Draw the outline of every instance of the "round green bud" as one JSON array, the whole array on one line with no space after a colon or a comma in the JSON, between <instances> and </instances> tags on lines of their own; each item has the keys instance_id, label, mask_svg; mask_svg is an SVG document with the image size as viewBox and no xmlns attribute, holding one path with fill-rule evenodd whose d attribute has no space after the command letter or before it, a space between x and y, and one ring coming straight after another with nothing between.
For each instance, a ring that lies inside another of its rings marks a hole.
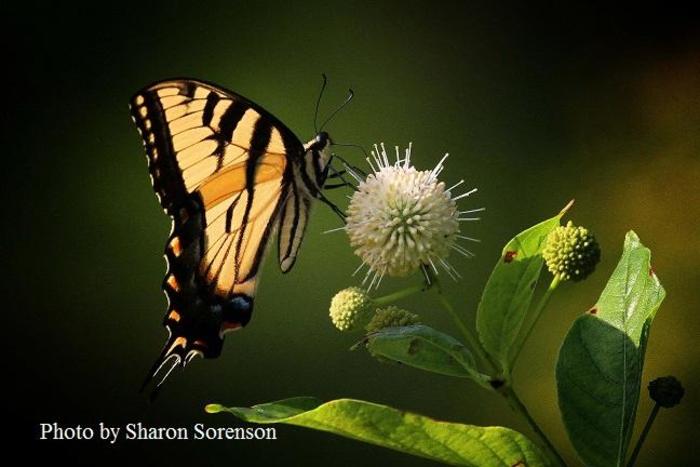
<instances>
[{"instance_id":1,"label":"round green bud","mask_svg":"<svg viewBox=\"0 0 700 467\"><path fill-rule=\"evenodd\" d=\"M566 226L560 226L556 228L548 235L542 255L550 272L563 281L567 280L580 281L592 273L600 259L601 251L595 237L586 229L582 227L575 227L570 220Z\"/></svg>"},{"instance_id":2,"label":"round green bud","mask_svg":"<svg viewBox=\"0 0 700 467\"><path fill-rule=\"evenodd\" d=\"M662 407L669 408L679 404L684 394L684 389L679 381L672 376L658 378L650 382L648 386L649 394L652 400L653 400Z\"/></svg>"},{"instance_id":3,"label":"round green bud","mask_svg":"<svg viewBox=\"0 0 700 467\"><path fill-rule=\"evenodd\" d=\"M415 324L419 324L419 316L415 314L394 306L390 306L386 308L377 309L374 315L365 328L368 333L375 332L388 327L396 327L407 326Z\"/></svg>"},{"instance_id":4,"label":"round green bud","mask_svg":"<svg viewBox=\"0 0 700 467\"><path fill-rule=\"evenodd\" d=\"M360 326L373 307L373 300L367 295L365 291L357 287L351 287L338 292L331 301L329 312L332 321L335 327L341 331L350 331Z\"/></svg>"}]
</instances>

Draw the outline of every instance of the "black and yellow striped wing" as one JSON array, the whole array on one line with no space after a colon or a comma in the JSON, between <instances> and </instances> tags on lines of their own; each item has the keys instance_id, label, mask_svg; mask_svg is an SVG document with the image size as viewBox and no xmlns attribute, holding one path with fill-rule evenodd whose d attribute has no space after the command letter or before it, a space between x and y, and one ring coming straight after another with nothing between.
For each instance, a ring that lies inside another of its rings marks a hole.
<instances>
[{"instance_id":1,"label":"black and yellow striped wing","mask_svg":"<svg viewBox=\"0 0 700 467\"><path fill-rule=\"evenodd\" d=\"M304 191L298 189L297 185L298 181L292 177L288 189L288 194L285 198L285 202L281 206L279 218L278 251L279 263L282 272L288 272L293 266L296 260L297 254L302 242L308 220L308 216L310 211L312 198L304 195Z\"/></svg>"},{"instance_id":2,"label":"black and yellow striped wing","mask_svg":"<svg viewBox=\"0 0 700 467\"><path fill-rule=\"evenodd\" d=\"M197 353L210 358L220 355L224 331L244 326L251 316L258 272L268 239L277 222L302 217L300 202L308 204L306 197L296 194L292 164L301 164L305 149L296 136L277 119L257 105L239 95L204 82L186 79L176 79L156 83L137 93L131 101L131 112L145 145L154 189L164 210L173 218L173 229L166 246L168 269L163 286L169 301L164 323L171 334L150 376L158 372L163 363L174 355L183 365ZM301 239L295 229L294 234L281 240L280 248L284 249L287 260L284 264L290 267Z\"/></svg>"}]
</instances>

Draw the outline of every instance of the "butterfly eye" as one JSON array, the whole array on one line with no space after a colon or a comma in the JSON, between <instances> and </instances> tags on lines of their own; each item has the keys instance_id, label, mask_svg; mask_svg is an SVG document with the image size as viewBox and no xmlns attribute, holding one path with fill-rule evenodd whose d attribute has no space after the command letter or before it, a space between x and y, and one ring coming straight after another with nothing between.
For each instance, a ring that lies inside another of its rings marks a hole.
<instances>
[{"instance_id":1,"label":"butterfly eye","mask_svg":"<svg viewBox=\"0 0 700 467\"><path fill-rule=\"evenodd\" d=\"M330 137L329 136L327 132L323 131L317 135L317 141L321 146L323 148L325 147L327 143L331 143Z\"/></svg>"}]
</instances>

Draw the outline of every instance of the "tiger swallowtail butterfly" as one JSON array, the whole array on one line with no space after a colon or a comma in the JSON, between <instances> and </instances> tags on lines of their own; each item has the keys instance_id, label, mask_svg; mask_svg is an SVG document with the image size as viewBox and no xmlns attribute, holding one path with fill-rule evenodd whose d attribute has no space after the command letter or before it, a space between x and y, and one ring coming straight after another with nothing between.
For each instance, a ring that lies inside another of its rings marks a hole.
<instances>
[{"instance_id":1,"label":"tiger swallowtail butterfly","mask_svg":"<svg viewBox=\"0 0 700 467\"><path fill-rule=\"evenodd\" d=\"M282 272L288 272L294 265L307 223L312 200L320 199L330 204L321 192L328 176L331 157L329 135L322 131L305 145L280 121L261 107L240 95L204 81L188 79L172 79L155 83L136 93L130 104L131 113L145 146L153 187L163 209L172 218L172 229L165 248L167 267L163 288L169 302L163 323L170 335L148 375L142 390L159 374L166 373L155 385L152 396L175 367L184 366L196 355L214 359L220 355L225 332L244 327L251 319L259 270L269 239L277 228L278 258Z\"/></svg>"}]
</instances>

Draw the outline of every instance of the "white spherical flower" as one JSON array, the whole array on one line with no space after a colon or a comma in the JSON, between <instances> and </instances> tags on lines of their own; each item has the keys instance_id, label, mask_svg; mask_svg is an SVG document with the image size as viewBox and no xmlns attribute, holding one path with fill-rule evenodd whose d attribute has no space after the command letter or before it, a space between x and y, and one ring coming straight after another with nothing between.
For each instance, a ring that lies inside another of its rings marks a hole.
<instances>
[{"instance_id":1,"label":"white spherical flower","mask_svg":"<svg viewBox=\"0 0 700 467\"><path fill-rule=\"evenodd\" d=\"M374 272L369 288L378 284L383 275L403 277L422 267L431 267L437 273L436 263L447 271L452 278L458 277L458 272L446 261L450 250L454 249L467 256L471 256L470 252L456 243L459 238L476 241L460 235L460 221L479 219L462 215L483 210L459 211L456 201L473 193L476 189L458 196L452 196L451 190L461 185L462 181L448 189L439 178L447 153L433 170L420 171L411 165L411 144L406 150L402 159L397 146L395 163L390 162L383 144L380 149L376 146L372 152L373 160L368 160L373 172L364 179L354 174L360 183L351 199L348 209L345 230L356 253L369 268L365 280Z\"/></svg>"}]
</instances>

